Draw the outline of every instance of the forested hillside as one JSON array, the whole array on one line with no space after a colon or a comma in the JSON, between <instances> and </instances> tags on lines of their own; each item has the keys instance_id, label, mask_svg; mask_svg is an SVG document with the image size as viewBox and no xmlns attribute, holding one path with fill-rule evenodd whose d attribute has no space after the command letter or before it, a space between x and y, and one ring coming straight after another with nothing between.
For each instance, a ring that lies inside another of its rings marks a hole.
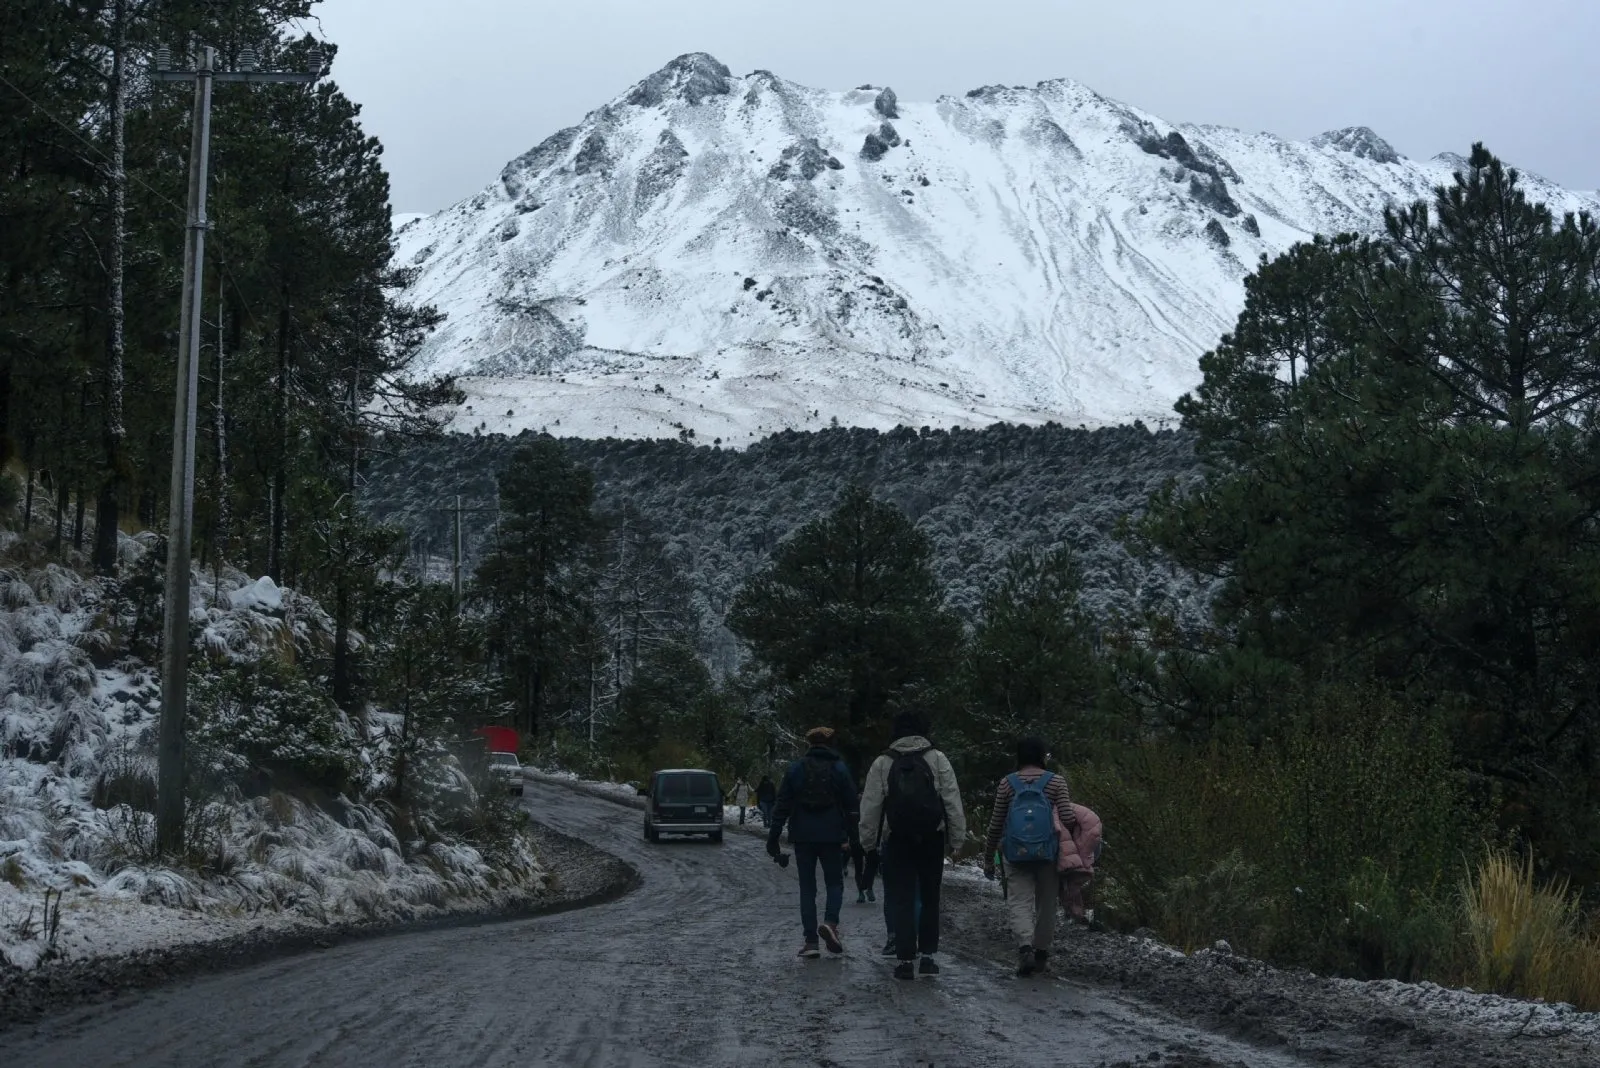
<instances>
[{"instance_id":1,"label":"forested hillside","mask_svg":"<svg viewBox=\"0 0 1600 1068\"><path fill-rule=\"evenodd\" d=\"M742 451L667 441L562 440L569 457L595 474L597 505L614 514L631 505L659 537L692 585L703 628L716 631L739 584L758 569L790 531L832 508L849 486L859 484L906 512L935 543L935 573L955 610L970 623L977 615L984 589L1009 551L1069 544L1076 549L1085 577L1084 607L1097 619L1153 606L1194 618L1201 606L1193 582L1152 561L1134 559L1113 536L1120 519L1139 510L1169 478L1187 482L1198 472L1190 438L1179 431L1150 432L1141 426L1096 430L998 425L979 431L829 429L816 432L784 432ZM455 494L462 495L464 569L467 573L495 538L496 475L517 445L535 437L458 436L406 445L373 461L361 498L374 517L408 529L413 557L430 557L433 572L443 575L452 563ZM733 646L708 634L709 650L730 654Z\"/></svg>"}]
</instances>

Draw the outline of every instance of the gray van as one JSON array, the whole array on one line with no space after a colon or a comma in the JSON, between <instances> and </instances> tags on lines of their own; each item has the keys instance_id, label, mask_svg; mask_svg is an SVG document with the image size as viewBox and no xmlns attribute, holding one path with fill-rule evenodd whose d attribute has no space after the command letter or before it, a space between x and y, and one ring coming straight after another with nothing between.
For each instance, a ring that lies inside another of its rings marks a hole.
<instances>
[{"instance_id":1,"label":"gray van","mask_svg":"<svg viewBox=\"0 0 1600 1068\"><path fill-rule=\"evenodd\" d=\"M707 835L712 842L721 842L723 838L723 792L715 773L701 769L667 769L654 772L648 788L642 792L647 798L644 825L644 836L647 841L658 842L662 834Z\"/></svg>"}]
</instances>

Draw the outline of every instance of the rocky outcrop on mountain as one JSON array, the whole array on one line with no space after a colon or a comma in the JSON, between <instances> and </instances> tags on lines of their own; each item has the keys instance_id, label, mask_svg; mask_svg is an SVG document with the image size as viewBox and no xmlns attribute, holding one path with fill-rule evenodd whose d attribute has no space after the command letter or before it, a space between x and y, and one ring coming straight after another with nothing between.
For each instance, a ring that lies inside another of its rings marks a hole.
<instances>
[{"instance_id":1,"label":"rocky outcrop on mountain","mask_svg":"<svg viewBox=\"0 0 1600 1068\"><path fill-rule=\"evenodd\" d=\"M1313 138L1310 143L1315 147L1333 149L1382 164L1398 164L1403 157L1386 141L1366 126L1355 126L1327 132Z\"/></svg>"},{"instance_id":2,"label":"rocky outcrop on mountain","mask_svg":"<svg viewBox=\"0 0 1600 1068\"><path fill-rule=\"evenodd\" d=\"M711 96L727 95L730 91L731 72L728 67L706 53L691 53L679 57L635 87L625 98L627 104L645 108L656 107L675 97L693 105L698 105Z\"/></svg>"}]
</instances>

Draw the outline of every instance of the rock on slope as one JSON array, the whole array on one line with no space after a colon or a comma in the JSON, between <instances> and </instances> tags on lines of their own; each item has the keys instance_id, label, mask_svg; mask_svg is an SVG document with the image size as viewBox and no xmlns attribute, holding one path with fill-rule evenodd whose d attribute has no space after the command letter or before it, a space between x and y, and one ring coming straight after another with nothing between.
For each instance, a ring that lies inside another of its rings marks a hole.
<instances>
[{"instance_id":1,"label":"rock on slope","mask_svg":"<svg viewBox=\"0 0 1600 1068\"><path fill-rule=\"evenodd\" d=\"M562 436L687 436L739 446L776 429L828 425L980 425L999 420L1100 424L1169 417L1173 401L1198 381L1197 358L1230 326L1243 302L1242 280L1259 260L1315 233L1376 228L1386 203L1426 197L1462 160L1408 161L1367 128L1340 129L1305 144L1213 126L1177 126L1064 79L1018 88L988 87L929 103L903 102L883 86L835 92L804 88L763 70L738 78L708 54L685 55L509 164L481 194L399 230L397 264L415 270L407 295L449 313L424 355L425 369L463 374L469 398L453 415L457 431L545 429ZM1574 194L1530 176L1530 191L1560 210L1600 207L1600 197Z\"/></svg>"}]
</instances>

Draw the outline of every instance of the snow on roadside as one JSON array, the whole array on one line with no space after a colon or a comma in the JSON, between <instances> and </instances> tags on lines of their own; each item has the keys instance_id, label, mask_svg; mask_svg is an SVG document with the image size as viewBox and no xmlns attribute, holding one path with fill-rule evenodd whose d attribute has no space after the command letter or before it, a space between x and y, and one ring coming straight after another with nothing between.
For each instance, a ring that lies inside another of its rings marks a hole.
<instances>
[{"instance_id":1,"label":"snow on roadside","mask_svg":"<svg viewBox=\"0 0 1600 1068\"><path fill-rule=\"evenodd\" d=\"M191 808L191 832L203 871L167 866L153 859L153 817L149 811L160 684L153 668L122 648L128 630L149 627L148 609L110 580L86 579L55 562L34 563L39 552L12 531L0 533L0 631L0 966L29 969L50 960L76 959L234 936L259 929L408 920L459 910L503 907L545 893L549 883L527 839L516 835L491 856L443 831L402 844L382 803L343 795L317 807L282 793L248 798L233 790ZM301 660L331 633L332 622L310 598L238 572L194 574L190 623L199 632L196 668L202 670L282 656ZM338 729L355 754L368 788L380 785L388 717L376 712L364 722L342 717ZM128 574L136 574L154 539L123 537L121 551Z\"/></svg>"},{"instance_id":2,"label":"snow on roadside","mask_svg":"<svg viewBox=\"0 0 1600 1068\"><path fill-rule=\"evenodd\" d=\"M1454 1020L1500 1033L1548 1037L1566 1035L1600 1042L1600 1013L1582 1012L1569 1004L1532 1001L1445 987L1430 982L1406 983L1393 980L1369 981L1334 979L1333 983L1384 1004L1406 1008L1434 1019Z\"/></svg>"}]
</instances>

